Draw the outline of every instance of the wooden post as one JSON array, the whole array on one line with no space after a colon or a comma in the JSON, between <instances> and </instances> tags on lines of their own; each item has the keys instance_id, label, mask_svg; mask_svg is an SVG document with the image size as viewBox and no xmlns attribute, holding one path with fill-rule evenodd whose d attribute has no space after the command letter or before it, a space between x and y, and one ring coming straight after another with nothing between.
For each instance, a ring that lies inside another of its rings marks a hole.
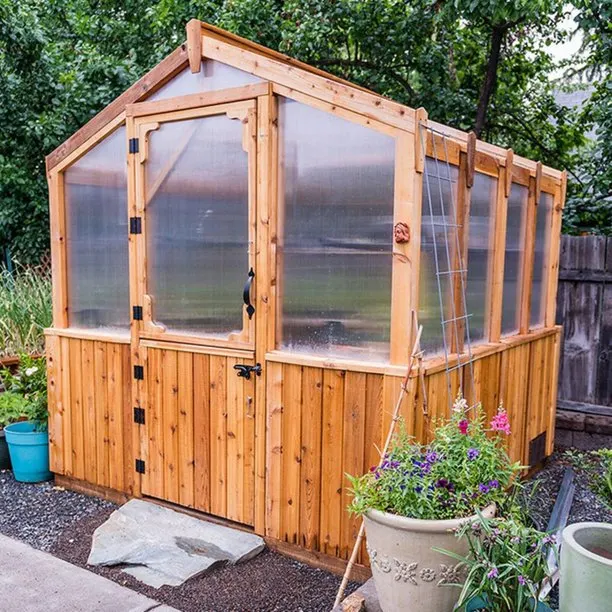
<instances>
[{"instance_id":1,"label":"wooden post","mask_svg":"<svg viewBox=\"0 0 612 612\"><path fill-rule=\"evenodd\" d=\"M492 254L490 282L488 288L490 300L489 316L487 318L488 336L489 342L499 342L501 337L501 322L502 316L505 263L508 200L511 189L513 151L509 149L505 166L500 167L497 188L494 224L494 230L492 234Z\"/></svg>"},{"instance_id":2,"label":"wooden post","mask_svg":"<svg viewBox=\"0 0 612 612\"><path fill-rule=\"evenodd\" d=\"M199 73L201 69L202 57L202 31L201 22L196 19L191 19L186 26L187 48L190 69L192 73Z\"/></svg>"},{"instance_id":3,"label":"wooden post","mask_svg":"<svg viewBox=\"0 0 612 612\"><path fill-rule=\"evenodd\" d=\"M528 206L525 223L526 223L525 234L525 253L523 261L523 268L521 272L521 292L520 321L519 334L528 334L530 322L530 311L535 243L536 219L537 206L539 201L541 183L542 165L539 161L536 168L535 176L530 177L529 184Z\"/></svg>"},{"instance_id":4,"label":"wooden post","mask_svg":"<svg viewBox=\"0 0 612 612\"><path fill-rule=\"evenodd\" d=\"M66 230L64 191L64 175L56 171L51 171L48 176L50 207L50 225L52 272L52 293L53 327L58 328L68 328L67 279L67 263Z\"/></svg>"}]
</instances>

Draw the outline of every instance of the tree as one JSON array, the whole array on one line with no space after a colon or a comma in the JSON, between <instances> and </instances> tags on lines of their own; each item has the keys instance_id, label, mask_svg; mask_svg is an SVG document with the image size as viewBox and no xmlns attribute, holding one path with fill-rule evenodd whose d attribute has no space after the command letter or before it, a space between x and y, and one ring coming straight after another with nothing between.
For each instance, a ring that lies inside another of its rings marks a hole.
<instances>
[{"instance_id":1,"label":"tree","mask_svg":"<svg viewBox=\"0 0 612 612\"><path fill-rule=\"evenodd\" d=\"M44 157L184 40L184 24L194 16L310 63L414 107L425 106L431 118L464 130L477 129L482 138L557 167L577 168L576 145L583 142L582 116L558 105L548 76L555 66L545 45L563 36L554 26L560 10L556 0L324 0L59 0L0 0L0 119L4 132L0 144L0 244L9 244L16 258L34 262L48 246L48 212Z\"/></svg>"}]
</instances>

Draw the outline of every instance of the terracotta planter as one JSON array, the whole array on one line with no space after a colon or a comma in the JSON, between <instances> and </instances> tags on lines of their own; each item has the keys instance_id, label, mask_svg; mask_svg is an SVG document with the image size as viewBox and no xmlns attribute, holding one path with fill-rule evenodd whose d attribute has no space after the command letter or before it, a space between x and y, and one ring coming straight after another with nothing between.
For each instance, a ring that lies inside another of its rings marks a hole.
<instances>
[{"instance_id":1,"label":"terracotta planter","mask_svg":"<svg viewBox=\"0 0 612 612\"><path fill-rule=\"evenodd\" d=\"M462 572L453 558L431 549L435 547L466 555L469 549L467 541L456 539L454 531L466 521L476 521L479 517L447 520L425 520L408 518L371 509L364 517L367 541L367 548L380 605L384 612L452 612L460 593L460 588L447 585L462 582ZM483 510L483 516L489 518L494 516L495 508L491 506Z\"/></svg>"},{"instance_id":2,"label":"terracotta planter","mask_svg":"<svg viewBox=\"0 0 612 612\"><path fill-rule=\"evenodd\" d=\"M612 524L604 523L577 523L564 528L562 537L560 571L560 612L573 612L579 610L591 612L608 612L612 605Z\"/></svg>"}]
</instances>

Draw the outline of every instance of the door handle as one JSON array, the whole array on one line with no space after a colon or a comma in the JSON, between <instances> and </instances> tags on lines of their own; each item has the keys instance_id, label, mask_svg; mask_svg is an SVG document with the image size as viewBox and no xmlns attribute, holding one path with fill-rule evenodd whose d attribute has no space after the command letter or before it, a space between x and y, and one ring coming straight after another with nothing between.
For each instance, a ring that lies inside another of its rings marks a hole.
<instances>
[{"instance_id":1,"label":"door handle","mask_svg":"<svg viewBox=\"0 0 612 612\"><path fill-rule=\"evenodd\" d=\"M237 364L233 366L237 373L238 377L242 377L246 379L246 380L250 380L251 376L251 372L255 373L257 376L261 376L262 368L261 363L256 363L256 365L254 366L242 364Z\"/></svg>"},{"instance_id":2,"label":"door handle","mask_svg":"<svg viewBox=\"0 0 612 612\"><path fill-rule=\"evenodd\" d=\"M248 273L248 277L245 285L243 291L243 300L246 307L246 311L250 320L252 317L255 312L255 307L251 304L250 297L250 293L252 284L255 274L252 267Z\"/></svg>"}]
</instances>

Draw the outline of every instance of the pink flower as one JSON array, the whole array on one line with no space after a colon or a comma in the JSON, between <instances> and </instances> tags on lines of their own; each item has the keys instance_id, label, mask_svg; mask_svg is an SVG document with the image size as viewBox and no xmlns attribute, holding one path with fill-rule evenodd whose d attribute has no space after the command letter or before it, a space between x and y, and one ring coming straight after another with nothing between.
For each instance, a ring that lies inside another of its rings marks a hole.
<instances>
[{"instance_id":1,"label":"pink flower","mask_svg":"<svg viewBox=\"0 0 612 612\"><path fill-rule=\"evenodd\" d=\"M509 420L507 414L501 406L498 412L491 421L490 426L493 431L499 431L505 433L507 436L511 433Z\"/></svg>"},{"instance_id":2,"label":"pink flower","mask_svg":"<svg viewBox=\"0 0 612 612\"><path fill-rule=\"evenodd\" d=\"M467 419L463 419L459 421L458 425L459 431L460 429L461 434L466 435L468 430L468 423Z\"/></svg>"}]
</instances>

